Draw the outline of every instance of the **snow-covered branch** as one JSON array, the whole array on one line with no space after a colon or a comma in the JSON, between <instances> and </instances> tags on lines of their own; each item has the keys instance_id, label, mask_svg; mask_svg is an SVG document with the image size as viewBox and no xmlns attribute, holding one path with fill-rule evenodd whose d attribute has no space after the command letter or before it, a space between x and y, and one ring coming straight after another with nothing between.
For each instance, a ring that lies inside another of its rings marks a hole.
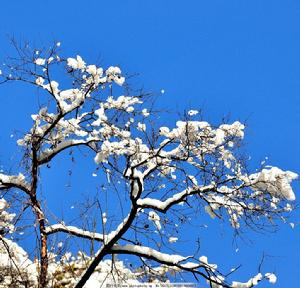
<instances>
[{"instance_id":1,"label":"snow-covered branch","mask_svg":"<svg viewBox=\"0 0 300 288\"><path fill-rule=\"evenodd\" d=\"M160 268L166 271L166 267L172 268L176 271L186 271L201 275L205 279L212 284L222 284L222 287L231 287L225 283L225 278L218 273L216 264L209 264L207 261L207 257L201 256L197 262L195 258L194 261L186 261L189 259L194 257L190 256L185 257L180 255L174 254L169 254L161 252L149 247L136 245L128 245L123 246L119 245L115 245L111 248L113 253L134 255L140 257L142 257L148 260L152 260L158 263L164 265Z\"/></svg>"},{"instance_id":2,"label":"snow-covered branch","mask_svg":"<svg viewBox=\"0 0 300 288\"><path fill-rule=\"evenodd\" d=\"M104 239L104 238L103 234L98 233L89 231L82 229L79 228L75 226L71 226L62 224L54 224L52 225L47 227L45 231L48 235L50 235L58 232L62 232L79 237L88 239L92 240L101 241L101 243Z\"/></svg>"},{"instance_id":3,"label":"snow-covered branch","mask_svg":"<svg viewBox=\"0 0 300 288\"><path fill-rule=\"evenodd\" d=\"M25 177L23 174L19 173L20 174L16 176L14 175L9 175L1 174L0 172L0 189L17 188L23 190L25 193L30 194L30 185L26 182Z\"/></svg>"},{"instance_id":4,"label":"snow-covered branch","mask_svg":"<svg viewBox=\"0 0 300 288\"><path fill-rule=\"evenodd\" d=\"M51 148L46 149L39 155L38 162L40 165L48 162L58 154L64 150L68 149L69 148L82 145L90 147L89 146L89 145L92 141L81 140L77 139L70 139L72 140L67 140L56 145L54 148L50 149Z\"/></svg>"},{"instance_id":5,"label":"snow-covered branch","mask_svg":"<svg viewBox=\"0 0 300 288\"><path fill-rule=\"evenodd\" d=\"M202 193L206 193L215 189L215 185L209 185L201 187L191 188L186 189L181 192L175 194L171 197L163 201L156 199L150 198L138 199L137 202L140 208L149 208L160 211L161 212L166 212L170 207L183 201L188 197L193 195Z\"/></svg>"}]
</instances>

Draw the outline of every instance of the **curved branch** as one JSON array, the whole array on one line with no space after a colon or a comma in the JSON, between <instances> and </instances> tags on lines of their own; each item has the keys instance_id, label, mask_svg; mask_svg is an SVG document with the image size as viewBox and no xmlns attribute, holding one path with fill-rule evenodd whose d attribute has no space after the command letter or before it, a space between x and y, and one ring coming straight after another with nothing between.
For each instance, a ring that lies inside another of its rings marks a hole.
<instances>
[{"instance_id":1,"label":"curved branch","mask_svg":"<svg viewBox=\"0 0 300 288\"><path fill-rule=\"evenodd\" d=\"M181 263L192 257L190 256L186 257L179 255L173 255L167 254L145 246L131 245L119 246L121 245L114 245L111 250L111 253L116 254L128 254L146 258L150 260L153 260L161 264L177 268L181 270L194 273L200 275L210 283L214 283L220 285L218 281L213 279L211 276L216 276L215 269L208 264L201 262L197 263L195 262L189 262ZM232 287L222 282L222 287L228 287L226 288ZM204 273L198 270L199 268L203 268L207 274Z\"/></svg>"},{"instance_id":2,"label":"curved branch","mask_svg":"<svg viewBox=\"0 0 300 288\"><path fill-rule=\"evenodd\" d=\"M181 192L175 194L171 197L164 201L163 201L156 199L150 198L138 199L137 201L137 205L141 208L150 208L161 212L164 213L171 207L183 201L189 196L201 193L205 193L211 191L215 189L215 185L206 185L208 186L199 187L192 189L193 188L188 188L184 190Z\"/></svg>"},{"instance_id":3,"label":"curved branch","mask_svg":"<svg viewBox=\"0 0 300 288\"><path fill-rule=\"evenodd\" d=\"M104 235L100 233L93 232L81 229L74 226L68 226L61 224L53 224L55 225L48 226L45 231L47 235L50 235L58 232L62 232L70 234L74 236L75 236L92 240L101 241L102 243L104 239Z\"/></svg>"},{"instance_id":4,"label":"curved branch","mask_svg":"<svg viewBox=\"0 0 300 288\"><path fill-rule=\"evenodd\" d=\"M24 175L20 174L18 176L14 175L9 175L1 174L0 172L0 190L15 188L19 189L23 191L28 195L30 195L30 186L25 180L25 179Z\"/></svg>"},{"instance_id":5,"label":"curved branch","mask_svg":"<svg viewBox=\"0 0 300 288\"><path fill-rule=\"evenodd\" d=\"M67 140L58 144L55 148L51 149L47 149L41 153L41 154L38 159L39 166L40 165L47 163L53 159L57 154L68 148L77 146L84 145L88 147L91 147L88 145L96 140L90 140L90 141L75 139L70 139L72 140Z\"/></svg>"}]
</instances>

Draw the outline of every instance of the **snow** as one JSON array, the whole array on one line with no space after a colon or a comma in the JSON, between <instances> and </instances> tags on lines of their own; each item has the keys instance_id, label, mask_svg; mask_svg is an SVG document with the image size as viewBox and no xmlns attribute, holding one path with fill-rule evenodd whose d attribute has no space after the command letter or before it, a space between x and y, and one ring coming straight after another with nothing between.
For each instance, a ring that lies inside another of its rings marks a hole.
<instances>
[{"instance_id":1,"label":"snow","mask_svg":"<svg viewBox=\"0 0 300 288\"><path fill-rule=\"evenodd\" d=\"M48 148L43 151L39 156L38 160L40 161L38 162L43 162L47 160L47 158L51 157L61 151L69 147L82 144L86 144L88 142L85 140L79 140L74 139L70 140L67 140L60 143L53 148L52 149Z\"/></svg>"},{"instance_id":2,"label":"snow","mask_svg":"<svg viewBox=\"0 0 300 288\"><path fill-rule=\"evenodd\" d=\"M198 114L200 112L197 110L189 110L188 113L189 116L194 116Z\"/></svg>"},{"instance_id":3,"label":"snow","mask_svg":"<svg viewBox=\"0 0 300 288\"><path fill-rule=\"evenodd\" d=\"M1 238L0 245L0 267L1 271L8 268L15 270L15 275L19 275L20 278L22 278L20 274L16 272L18 271L22 273L25 273L29 281L32 283L36 282L37 276L37 268L34 264L29 258L27 253L16 243L8 239ZM9 285L12 280L13 275L12 278L9 272L3 277L4 279L0 282L0 287L11 287Z\"/></svg>"},{"instance_id":4,"label":"snow","mask_svg":"<svg viewBox=\"0 0 300 288\"><path fill-rule=\"evenodd\" d=\"M4 209L8 206L6 200L2 198L0 198L0 211L4 210Z\"/></svg>"},{"instance_id":5,"label":"snow","mask_svg":"<svg viewBox=\"0 0 300 288\"><path fill-rule=\"evenodd\" d=\"M104 104L104 108L112 109L112 108L116 109L123 110L127 111L129 113L133 111L128 111L128 108L133 108L133 105L137 104L142 103L137 97L127 96L122 95L115 99L111 95Z\"/></svg>"},{"instance_id":6,"label":"snow","mask_svg":"<svg viewBox=\"0 0 300 288\"><path fill-rule=\"evenodd\" d=\"M250 288L254 286L258 285L258 284L263 278L262 274L260 273L257 274L257 275L250 279L245 283L239 282L235 282L237 281L232 282L232 287L235 288Z\"/></svg>"},{"instance_id":7,"label":"snow","mask_svg":"<svg viewBox=\"0 0 300 288\"><path fill-rule=\"evenodd\" d=\"M49 59L48 57L47 63L50 64L54 59L54 57L50 57Z\"/></svg>"},{"instance_id":8,"label":"snow","mask_svg":"<svg viewBox=\"0 0 300 288\"><path fill-rule=\"evenodd\" d=\"M167 127L160 127L159 131L160 133L160 135L165 136L167 136L170 131L171 130Z\"/></svg>"},{"instance_id":9,"label":"snow","mask_svg":"<svg viewBox=\"0 0 300 288\"><path fill-rule=\"evenodd\" d=\"M43 79L45 78L39 77L38 76L35 82L37 85L42 86L43 86L45 80Z\"/></svg>"},{"instance_id":10,"label":"snow","mask_svg":"<svg viewBox=\"0 0 300 288\"><path fill-rule=\"evenodd\" d=\"M155 212L154 211L150 211L148 214L148 218L151 222L152 220L158 230L161 230L162 226L161 228L160 218L159 215Z\"/></svg>"},{"instance_id":11,"label":"snow","mask_svg":"<svg viewBox=\"0 0 300 288\"><path fill-rule=\"evenodd\" d=\"M212 287L210 288L221 288L225 287L221 284L224 282L225 278L223 276L219 275L212 275L211 277L210 275L210 279L215 282L212 282L208 280L207 279L207 283Z\"/></svg>"},{"instance_id":12,"label":"snow","mask_svg":"<svg viewBox=\"0 0 300 288\"><path fill-rule=\"evenodd\" d=\"M121 86L123 85L125 81L125 77L122 77L121 74L121 69L118 67L114 66L110 66L106 71L105 74L106 72L107 81L110 82L114 81L117 84Z\"/></svg>"},{"instance_id":13,"label":"snow","mask_svg":"<svg viewBox=\"0 0 300 288\"><path fill-rule=\"evenodd\" d=\"M277 282L277 278L275 274L271 273L266 273L265 276L267 278L271 284L275 284Z\"/></svg>"},{"instance_id":14,"label":"snow","mask_svg":"<svg viewBox=\"0 0 300 288\"><path fill-rule=\"evenodd\" d=\"M94 76L98 75L97 74L97 69L96 65L88 65L86 69L86 72Z\"/></svg>"},{"instance_id":15,"label":"snow","mask_svg":"<svg viewBox=\"0 0 300 288\"><path fill-rule=\"evenodd\" d=\"M137 129L143 132L147 131L146 130L146 124L138 122L137 127Z\"/></svg>"},{"instance_id":16,"label":"snow","mask_svg":"<svg viewBox=\"0 0 300 288\"><path fill-rule=\"evenodd\" d=\"M103 224L106 224L107 220L107 215L104 211L102 214L102 220Z\"/></svg>"},{"instance_id":17,"label":"snow","mask_svg":"<svg viewBox=\"0 0 300 288\"><path fill-rule=\"evenodd\" d=\"M276 197L284 198L291 201L295 200L295 195L291 186L292 181L298 178L298 176L296 173L289 171L284 171L276 167L271 167L254 174L249 175L249 180L245 178L245 182L251 184L254 189L265 191Z\"/></svg>"},{"instance_id":18,"label":"snow","mask_svg":"<svg viewBox=\"0 0 300 288\"><path fill-rule=\"evenodd\" d=\"M25 177L22 173L19 173L17 176L13 175L7 175L0 173L0 188L3 187L7 187L11 186L16 187L20 187L24 189L25 190L29 190L29 184L26 182Z\"/></svg>"},{"instance_id":19,"label":"snow","mask_svg":"<svg viewBox=\"0 0 300 288\"><path fill-rule=\"evenodd\" d=\"M145 107L142 111L142 115L145 117L148 117L150 114L146 108Z\"/></svg>"},{"instance_id":20,"label":"snow","mask_svg":"<svg viewBox=\"0 0 300 288\"><path fill-rule=\"evenodd\" d=\"M184 257L180 255L163 253L149 247L144 246L132 245L129 244L124 246L115 245L112 250L118 251L118 250L130 252L128 253L133 254L137 254L143 256L153 257L158 260L164 263L174 264L178 264L183 261L184 261L189 257Z\"/></svg>"},{"instance_id":21,"label":"snow","mask_svg":"<svg viewBox=\"0 0 300 288\"><path fill-rule=\"evenodd\" d=\"M100 152L97 153L94 159L97 164L101 163L102 162L106 162L109 156L113 154L121 155L126 153L127 151L127 149L125 149L126 143L125 141L120 142L114 141L116 142L110 142L106 140L102 143Z\"/></svg>"},{"instance_id":22,"label":"snow","mask_svg":"<svg viewBox=\"0 0 300 288\"><path fill-rule=\"evenodd\" d=\"M100 126L103 122L107 121L107 116L105 114L105 110L102 104L101 104L99 109L95 110L95 115L99 118L93 122L92 123L93 126Z\"/></svg>"},{"instance_id":23,"label":"snow","mask_svg":"<svg viewBox=\"0 0 300 288\"><path fill-rule=\"evenodd\" d=\"M199 261L212 271L215 272L216 268L217 270L217 266L216 264L212 264L208 263L208 259L207 256L201 256L199 259Z\"/></svg>"},{"instance_id":24,"label":"snow","mask_svg":"<svg viewBox=\"0 0 300 288\"><path fill-rule=\"evenodd\" d=\"M85 63L81 57L82 56L77 55L75 60L75 58L68 58L67 61L67 65L73 69L79 69L83 70L85 67Z\"/></svg>"},{"instance_id":25,"label":"snow","mask_svg":"<svg viewBox=\"0 0 300 288\"><path fill-rule=\"evenodd\" d=\"M59 92L59 88L58 90L59 83L53 80L48 84L44 85L43 84L43 88L49 92L50 93L57 97L57 96Z\"/></svg>"},{"instance_id":26,"label":"snow","mask_svg":"<svg viewBox=\"0 0 300 288\"><path fill-rule=\"evenodd\" d=\"M178 241L178 237L177 237L172 236L168 238L168 242L171 243L176 243Z\"/></svg>"},{"instance_id":27,"label":"snow","mask_svg":"<svg viewBox=\"0 0 300 288\"><path fill-rule=\"evenodd\" d=\"M12 222L15 217L15 215L14 213L10 213L6 211L5 210L9 208L9 204L7 202L4 198L0 198L0 230L7 232L12 233L14 232L15 228Z\"/></svg>"},{"instance_id":28,"label":"snow","mask_svg":"<svg viewBox=\"0 0 300 288\"><path fill-rule=\"evenodd\" d=\"M84 92L78 89L70 89L64 90L60 92L57 88L54 93L56 98L59 103L59 105L63 112L66 113L71 111L77 107L79 107L81 103L83 103L85 96Z\"/></svg>"},{"instance_id":29,"label":"snow","mask_svg":"<svg viewBox=\"0 0 300 288\"><path fill-rule=\"evenodd\" d=\"M245 127L244 124L243 124L238 121L233 122L235 123L229 124L221 124L219 128L225 131L227 134L228 135L237 137L242 138L244 137L244 131Z\"/></svg>"},{"instance_id":30,"label":"snow","mask_svg":"<svg viewBox=\"0 0 300 288\"><path fill-rule=\"evenodd\" d=\"M36 65L41 66L45 65L46 60L42 58L36 58L38 59L34 59L36 60L34 61Z\"/></svg>"}]
</instances>

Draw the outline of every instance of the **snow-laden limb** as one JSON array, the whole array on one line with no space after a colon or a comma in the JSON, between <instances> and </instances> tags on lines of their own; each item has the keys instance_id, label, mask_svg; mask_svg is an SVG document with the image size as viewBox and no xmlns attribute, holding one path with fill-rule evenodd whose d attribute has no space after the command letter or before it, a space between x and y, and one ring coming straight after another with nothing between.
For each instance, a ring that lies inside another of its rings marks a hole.
<instances>
[{"instance_id":1,"label":"snow-laden limb","mask_svg":"<svg viewBox=\"0 0 300 288\"><path fill-rule=\"evenodd\" d=\"M82 229L79 228L75 226L72 226L59 223L60 224L54 224L46 227L46 231L45 229L46 234L50 235L58 232L62 232L79 237L84 238L91 239L89 240L103 241L105 236L103 234L89 231Z\"/></svg>"},{"instance_id":2,"label":"snow-laden limb","mask_svg":"<svg viewBox=\"0 0 300 288\"><path fill-rule=\"evenodd\" d=\"M30 189L30 185L26 182L25 176L21 173L18 174L20 175L7 175L0 173L0 191L1 189L14 188L18 188L22 190L28 194Z\"/></svg>"},{"instance_id":3,"label":"snow-laden limb","mask_svg":"<svg viewBox=\"0 0 300 288\"><path fill-rule=\"evenodd\" d=\"M277 167L269 167L259 172L250 175L243 180L254 189L268 192L275 197L284 198L288 200L292 201L296 199L295 195L291 186L292 181L298 178L298 176L296 173L289 171L284 171Z\"/></svg>"},{"instance_id":4,"label":"snow-laden limb","mask_svg":"<svg viewBox=\"0 0 300 288\"><path fill-rule=\"evenodd\" d=\"M215 185L206 185L208 186L198 187L195 189L190 188L186 189L181 192L175 194L167 199L163 201L157 199L149 198L139 199L137 200L137 204L142 208L149 208L157 210L163 212L170 208L169 207L179 203L186 199L187 197L192 195L201 193L205 193L214 189Z\"/></svg>"},{"instance_id":5,"label":"snow-laden limb","mask_svg":"<svg viewBox=\"0 0 300 288\"><path fill-rule=\"evenodd\" d=\"M187 260L190 256L186 257L179 255L172 255L160 252L156 250L149 247L144 246L132 245L128 244L123 246L118 245L114 245L112 249L114 252L119 253L125 253L146 257L157 261L161 263L172 265L178 265L182 262Z\"/></svg>"},{"instance_id":6,"label":"snow-laden limb","mask_svg":"<svg viewBox=\"0 0 300 288\"><path fill-rule=\"evenodd\" d=\"M232 284L227 287L234 288L251 288L255 286L259 285L259 283L265 279L267 279L271 284L275 284L277 279L275 275L272 273L266 273L264 277L261 273L258 273L258 274L249 279L247 282L244 282L232 281ZM213 276L210 278L216 280L216 283L211 284L210 282L210 286L214 288L223 288L225 284L221 283L226 279L221 276ZM207 281L208 282L209 284L209 281Z\"/></svg>"},{"instance_id":7,"label":"snow-laden limb","mask_svg":"<svg viewBox=\"0 0 300 288\"><path fill-rule=\"evenodd\" d=\"M144 189L144 177L143 173L135 168L133 168L127 167L125 171L124 172L124 177L128 178L130 182L131 188L131 190L130 197L135 200L139 198L141 195Z\"/></svg>"},{"instance_id":8,"label":"snow-laden limb","mask_svg":"<svg viewBox=\"0 0 300 288\"><path fill-rule=\"evenodd\" d=\"M231 287L234 288L250 288L258 285L260 281L262 281L264 278L268 280L271 284L275 284L277 279L276 275L272 273L266 273L264 277L261 273L258 273L258 274L251 278L246 282L242 283L243 282L239 282L233 281Z\"/></svg>"},{"instance_id":9,"label":"snow-laden limb","mask_svg":"<svg viewBox=\"0 0 300 288\"><path fill-rule=\"evenodd\" d=\"M245 283L233 281L232 284L232 288L250 288L258 285L259 282L263 279L263 275L260 273L257 274L257 275L252 278L251 278Z\"/></svg>"},{"instance_id":10,"label":"snow-laden limb","mask_svg":"<svg viewBox=\"0 0 300 288\"><path fill-rule=\"evenodd\" d=\"M52 149L50 148L45 149L39 156L38 158L38 162L41 164L47 163L48 162L59 153L66 149L76 146L84 145L88 146L91 141L82 140L78 139L72 139L61 142L54 147Z\"/></svg>"},{"instance_id":11,"label":"snow-laden limb","mask_svg":"<svg viewBox=\"0 0 300 288\"><path fill-rule=\"evenodd\" d=\"M197 262L195 259L192 261L187 261L194 257L190 256L184 256L176 254L167 254L146 246L128 244L123 246L115 244L112 248L112 253L123 254L128 254L133 255L144 258L148 260L152 260L162 265L160 268L155 270L157 272L163 271L165 274L168 270L179 271L186 271L201 275L205 279L212 285L218 284L222 284L222 287L231 287L226 284L225 278L216 270L218 265L208 263L206 256L201 256ZM219 280L222 279L222 281Z\"/></svg>"}]
</instances>

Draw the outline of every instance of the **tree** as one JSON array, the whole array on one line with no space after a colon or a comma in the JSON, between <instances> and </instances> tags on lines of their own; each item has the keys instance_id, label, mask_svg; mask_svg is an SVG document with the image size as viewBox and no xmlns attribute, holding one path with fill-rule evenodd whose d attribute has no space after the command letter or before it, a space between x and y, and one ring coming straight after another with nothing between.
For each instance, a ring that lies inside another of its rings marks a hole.
<instances>
[{"instance_id":1,"label":"tree","mask_svg":"<svg viewBox=\"0 0 300 288\"><path fill-rule=\"evenodd\" d=\"M247 163L239 149L244 137L244 125L239 122L214 126L202 120L197 110L190 110L172 127L161 126L147 94L133 90L125 84L120 68L112 66L105 70L95 65L88 65L80 56L65 58L60 55L60 42L45 50L32 50L29 45L21 47L14 43L18 56L9 58L1 74L1 83L12 82L24 82L37 88L42 95L40 109L37 114L31 115L33 123L31 129L18 140L21 158L18 172L2 171L0 175L1 275L0 283L6 287L84 287L95 287L106 281L138 281L142 279L165 281L177 273L190 272L200 281L204 280L212 287L252 287L265 278L272 283L276 283L276 277L273 273L258 274L245 283L230 281L215 265L209 263L206 256L200 256L196 238L194 255L190 256L172 252L172 244L178 240L182 227L187 224L187 217L210 217L229 222L232 228L237 232L243 227L264 229L274 225L286 217L293 208L289 202L296 199L290 183L298 177L295 173L268 166L264 167L254 173L250 172ZM40 190L43 179L58 157L75 161L77 149L83 149L85 155L82 160L96 163L98 177L104 184L99 184L98 192L86 202L81 201L82 215L74 224L67 223L48 210L45 196ZM25 252L18 244L18 239L11 237L21 230L37 240L35 253ZM128 255L141 262L141 269L127 269L119 257ZM61 248L66 240L70 246L71 253L79 252L77 259ZM78 241L86 241L89 249L79 249ZM109 277L103 275L109 270Z\"/></svg>"}]
</instances>

